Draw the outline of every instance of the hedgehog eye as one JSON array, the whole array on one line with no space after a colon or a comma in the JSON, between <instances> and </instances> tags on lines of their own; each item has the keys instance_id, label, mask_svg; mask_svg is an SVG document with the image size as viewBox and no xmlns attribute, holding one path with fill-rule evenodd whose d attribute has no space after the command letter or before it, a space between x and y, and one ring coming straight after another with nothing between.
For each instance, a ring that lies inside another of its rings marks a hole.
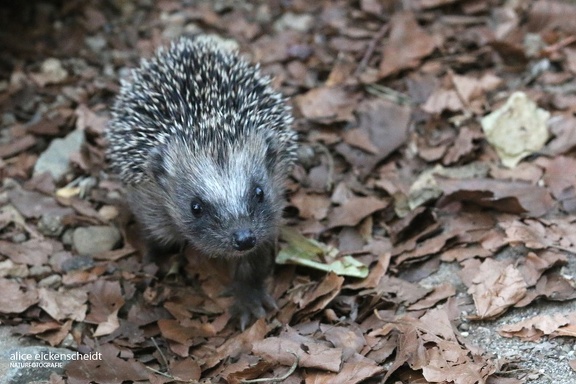
<instances>
[{"instance_id":1,"label":"hedgehog eye","mask_svg":"<svg viewBox=\"0 0 576 384\"><path fill-rule=\"evenodd\" d=\"M264 192L261 187L257 186L254 190L255 196L258 202L263 202L264 198Z\"/></svg>"},{"instance_id":2,"label":"hedgehog eye","mask_svg":"<svg viewBox=\"0 0 576 384\"><path fill-rule=\"evenodd\" d=\"M191 206L191 211L194 216L198 218L199 217L201 216L203 212L203 208L201 204L200 203L196 201L192 201Z\"/></svg>"}]
</instances>

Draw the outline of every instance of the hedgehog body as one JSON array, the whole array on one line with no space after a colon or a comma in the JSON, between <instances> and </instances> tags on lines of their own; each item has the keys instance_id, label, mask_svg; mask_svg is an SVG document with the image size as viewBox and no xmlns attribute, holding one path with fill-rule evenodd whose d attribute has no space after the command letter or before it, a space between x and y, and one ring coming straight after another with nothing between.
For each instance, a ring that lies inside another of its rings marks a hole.
<instances>
[{"instance_id":1,"label":"hedgehog body","mask_svg":"<svg viewBox=\"0 0 576 384\"><path fill-rule=\"evenodd\" d=\"M290 110L281 94L271 87L269 78L262 75L258 67L249 63L235 52L210 39L192 39L182 38L166 49L160 48L152 59L142 61L140 67L134 70L131 81L124 81L112 110L112 117L107 130L108 145L107 155L111 167L127 186L128 201L148 241L148 253L152 256L167 247L189 244L203 255L227 259L233 276L233 286L229 290L236 297L232 309L244 327L250 317L264 315L264 306L272 306L273 302L264 290L264 279L271 273L279 225L284 205L284 184L296 156L296 134L291 128L292 119Z\"/></svg>"}]
</instances>

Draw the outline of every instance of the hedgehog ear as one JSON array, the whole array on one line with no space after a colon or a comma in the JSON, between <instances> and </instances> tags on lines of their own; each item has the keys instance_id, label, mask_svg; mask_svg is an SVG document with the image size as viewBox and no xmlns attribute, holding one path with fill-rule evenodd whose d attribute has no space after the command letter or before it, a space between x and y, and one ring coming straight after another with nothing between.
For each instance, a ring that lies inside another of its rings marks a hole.
<instances>
[{"instance_id":1,"label":"hedgehog ear","mask_svg":"<svg viewBox=\"0 0 576 384\"><path fill-rule=\"evenodd\" d=\"M265 160L266 158L266 166L269 172L272 174L276 173L276 167L278 166L277 162L278 156L278 152L279 152L273 140L267 140L266 155Z\"/></svg>"},{"instance_id":2,"label":"hedgehog ear","mask_svg":"<svg viewBox=\"0 0 576 384\"><path fill-rule=\"evenodd\" d=\"M148 176L157 182L160 182L167 173L164 160L166 155L166 145L162 144L155 147L150 151L148 160L146 168L146 172Z\"/></svg>"}]
</instances>

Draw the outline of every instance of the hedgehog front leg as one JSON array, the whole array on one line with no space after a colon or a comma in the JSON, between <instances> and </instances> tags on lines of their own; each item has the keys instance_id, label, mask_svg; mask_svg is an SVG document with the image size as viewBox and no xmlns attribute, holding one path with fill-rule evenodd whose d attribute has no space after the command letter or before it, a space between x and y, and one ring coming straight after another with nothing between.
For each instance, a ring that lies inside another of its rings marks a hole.
<instances>
[{"instance_id":1,"label":"hedgehog front leg","mask_svg":"<svg viewBox=\"0 0 576 384\"><path fill-rule=\"evenodd\" d=\"M266 291L265 284L266 278L270 276L273 271L274 263L274 257L276 250L275 244L262 246L249 254L232 263L231 267L233 276L232 286L228 293L235 299L230 309L231 315L239 321L240 328L244 330L249 323L254 319L260 318L266 316L266 309L273 309L277 308L275 301L270 294Z\"/></svg>"}]
</instances>

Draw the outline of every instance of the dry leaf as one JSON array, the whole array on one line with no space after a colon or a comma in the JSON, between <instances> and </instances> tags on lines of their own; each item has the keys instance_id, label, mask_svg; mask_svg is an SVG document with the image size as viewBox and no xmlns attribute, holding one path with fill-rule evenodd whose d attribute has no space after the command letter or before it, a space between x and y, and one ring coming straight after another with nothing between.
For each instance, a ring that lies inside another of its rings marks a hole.
<instances>
[{"instance_id":1,"label":"dry leaf","mask_svg":"<svg viewBox=\"0 0 576 384\"><path fill-rule=\"evenodd\" d=\"M546 123L550 116L549 112L541 109L522 92L515 92L510 96L505 105L486 116L481 121L482 127L490 144L495 147L496 151L500 157L503 165L511 168L517 165L522 159L531 154L542 149L549 137Z\"/></svg>"},{"instance_id":2,"label":"dry leaf","mask_svg":"<svg viewBox=\"0 0 576 384\"><path fill-rule=\"evenodd\" d=\"M472 280L472 284L468 291L473 297L477 313L475 317L482 319L495 317L501 314L509 307L513 305L522 299L526 293L527 284L523 279L520 272L511 265L506 265L501 262L490 259L486 259L476 271L475 276Z\"/></svg>"}]
</instances>

